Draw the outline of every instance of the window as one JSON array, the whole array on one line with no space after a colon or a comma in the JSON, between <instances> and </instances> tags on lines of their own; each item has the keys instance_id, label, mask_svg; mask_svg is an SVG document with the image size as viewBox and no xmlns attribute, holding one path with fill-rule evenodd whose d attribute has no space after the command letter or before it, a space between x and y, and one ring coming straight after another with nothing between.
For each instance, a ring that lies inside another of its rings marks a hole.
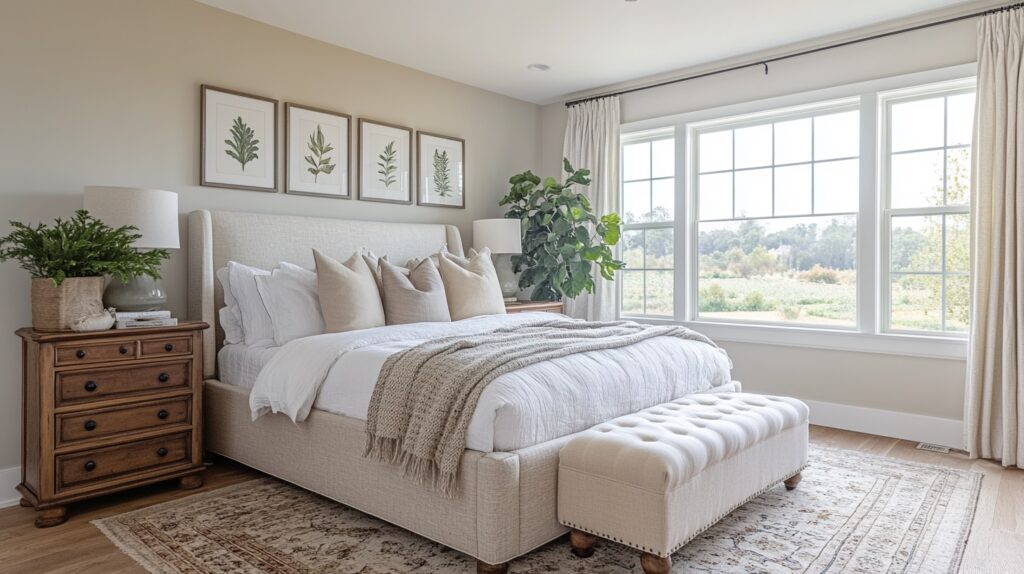
<instances>
[{"instance_id":1,"label":"window","mask_svg":"<svg viewBox=\"0 0 1024 574\"><path fill-rule=\"evenodd\" d=\"M620 256L627 264L627 269L620 273L620 312L625 315L673 316L674 249L675 175L675 143L673 131L631 137L622 145L622 216L624 222Z\"/></svg>"},{"instance_id":2,"label":"window","mask_svg":"<svg viewBox=\"0 0 1024 574\"><path fill-rule=\"evenodd\" d=\"M697 316L702 319L780 323L801 323L853 327L857 323L856 266L857 215L859 208L859 113L856 101L808 113L774 115L724 128L715 124L693 132L695 176L693 182L697 212Z\"/></svg>"},{"instance_id":3,"label":"window","mask_svg":"<svg viewBox=\"0 0 1024 574\"><path fill-rule=\"evenodd\" d=\"M966 331L969 309L969 186L975 91L972 87L954 87L947 90L883 96L884 151L883 166L883 227L887 246L883 269L884 309L884 328L890 331L923 331L953 333Z\"/></svg>"}]
</instances>

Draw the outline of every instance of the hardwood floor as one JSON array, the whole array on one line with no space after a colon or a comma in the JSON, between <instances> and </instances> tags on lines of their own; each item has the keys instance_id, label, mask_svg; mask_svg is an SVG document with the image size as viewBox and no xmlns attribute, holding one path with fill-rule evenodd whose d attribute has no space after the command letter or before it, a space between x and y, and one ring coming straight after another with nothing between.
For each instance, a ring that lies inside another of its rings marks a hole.
<instances>
[{"instance_id":1,"label":"hardwood floor","mask_svg":"<svg viewBox=\"0 0 1024 574\"><path fill-rule=\"evenodd\" d=\"M17 507L0 510L0 573L145 574L145 570L121 552L92 525L89 521L204 491L211 490L261 476L259 472L223 459L218 459L204 474L205 482L201 489L186 492L178 490L176 482L154 485L73 505L67 523L54 528L38 529L33 526L35 514L32 509ZM981 496L963 565L963 573L1001 573L1020 572L1024 563L1024 471L1004 469L989 461L973 461L961 454L939 454L916 450L915 443L870 435L812 426L811 438L813 443L932 464L984 472Z\"/></svg>"}]
</instances>

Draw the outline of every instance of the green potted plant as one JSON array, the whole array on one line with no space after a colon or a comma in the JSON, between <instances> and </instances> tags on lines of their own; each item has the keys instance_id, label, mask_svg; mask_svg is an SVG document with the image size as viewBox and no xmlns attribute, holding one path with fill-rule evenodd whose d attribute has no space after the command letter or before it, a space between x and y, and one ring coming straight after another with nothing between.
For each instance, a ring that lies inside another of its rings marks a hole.
<instances>
[{"instance_id":1,"label":"green potted plant","mask_svg":"<svg viewBox=\"0 0 1024 574\"><path fill-rule=\"evenodd\" d=\"M0 238L0 261L17 260L33 277L31 295L33 328L42 331L68 330L72 322L102 309L102 299L105 275L111 275L123 281L142 275L158 278L160 263L170 255L165 248L139 252L132 245L139 237L134 226L113 228L89 215L86 210L80 210L70 219L57 218L52 226L40 223L33 227L16 221L9 222L13 229L7 236Z\"/></svg>"},{"instance_id":2,"label":"green potted plant","mask_svg":"<svg viewBox=\"0 0 1024 574\"><path fill-rule=\"evenodd\" d=\"M510 177L511 191L498 204L510 206L505 217L520 220L522 225L522 254L514 257L512 263L516 272L521 272L519 283L521 288L534 287L530 299L537 301L559 300L563 297L574 298L584 291L592 293L594 289L592 270L596 265L605 280L614 280L614 272L625 267L625 262L615 259L612 247L618 243L621 233L621 218L613 212L599 218L594 215L589 199L583 194L570 189L575 185L588 186L590 182L588 169L575 170L567 159L563 159L563 166L567 175L565 182L560 184L551 176L543 180L529 171Z\"/></svg>"}]
</instances>

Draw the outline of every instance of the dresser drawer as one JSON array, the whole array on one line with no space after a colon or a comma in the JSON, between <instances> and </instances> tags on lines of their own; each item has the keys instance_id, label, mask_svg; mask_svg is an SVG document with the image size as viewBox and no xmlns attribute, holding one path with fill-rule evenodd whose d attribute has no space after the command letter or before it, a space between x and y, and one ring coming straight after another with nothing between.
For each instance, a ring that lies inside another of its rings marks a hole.
<instances>
[{"instance_id":1,"label":"dresser drawer","mask_svg":"<svg viewBox=\"0 0 1024 574\"><path fill-rule=\"evenodd\" d=\"M109 447L102 448L56 457L57 483L58 489L66 489L75 486L112 479L125 475L167 467L189 462L191 457L191 434L186 432Z\"/></svg>"},{"instance_id":2,"label":"dresser drawer","mask_svg":"<svg viewBox=\"0 0 1024 574\"><path fill-rule=\"evenodd\" d=\"M150 358L163 356L187 355L192 353L190 337L178 337L174 338L143 340L141 343L141 356L145 358Z\"/></svg>"},{"instance_id":3,"label":"dresser drawer","mask_svg":"<svg viewBox=\"0 0 1024 574\"><path fill-rule=\"evenodd\" d=\"M64 344L56 346L56 352L55 365L62 366L137 359L137 341L130 340L111 342Z\"/></svg>"},{"instance_id":4,"label":"dresser drawer","mask_svg":"<svg viewBox=\"0 0 1024 574\"><path fill-rule=\"evenodd\" d=\"M60 447L82 441L99 439L121 434L158 429L162 427L191 422L191 398L186 396L177 398L154 401L121 407L115 407L79 413L57 415L56 447Z\"/></svg>"},{"instance_id":5,"label":"dresser drawer","mask_svg":"<svg viewBox=\"0 0 1024 574\"><path fill-rule=\"evenodd\" d=\"M191 362L187 362L96 370L83 373L57 373L57 398L59 404L77 403L110 398L123 395L183 388L189 386Z\"/></svg>"}]
</instances>

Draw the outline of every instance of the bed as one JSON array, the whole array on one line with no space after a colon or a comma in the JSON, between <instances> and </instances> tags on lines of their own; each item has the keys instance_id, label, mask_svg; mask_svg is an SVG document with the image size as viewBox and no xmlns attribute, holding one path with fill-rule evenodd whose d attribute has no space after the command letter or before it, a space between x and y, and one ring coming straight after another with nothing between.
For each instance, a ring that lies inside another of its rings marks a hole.
<instances>
[{"instance_id":1,"label":"bed","mask_svg":"<svg viewBox=\"0 0 1024 574\"><path fill-rule=\"evenodd\" d=\"M312 268L312 246L340 259L363 247L389 255L394 262L429 255L446 246L453 254L463 253L458 228L446 225L367 222L216 211L197 211L189 215L189 318L203 320L214 326L204 334L205 437L206 449L380 518L476 558L481 572L501 572L508 562L567 532L556 518L556 482L559 449L574 436L548 430L527 438L502 431L501 416L484 416L483 426L494 424L467 441L477 449L467 449L460 463L460 490L452 499L403 477L400 468L363 458L366 428L357 408L345 410L344 395L323 389L307 418L298 425L285 415L271 415L252 420L250 406L251 378L282 352L276 349L239 349L225 344L217 312L224 300L214 272L231 260L268 269L283 260ZM739 390L727 377L720 385L702 391ZM226 376L222 382L218 372L218 357Z\"/></svg>"}]
</instances>

